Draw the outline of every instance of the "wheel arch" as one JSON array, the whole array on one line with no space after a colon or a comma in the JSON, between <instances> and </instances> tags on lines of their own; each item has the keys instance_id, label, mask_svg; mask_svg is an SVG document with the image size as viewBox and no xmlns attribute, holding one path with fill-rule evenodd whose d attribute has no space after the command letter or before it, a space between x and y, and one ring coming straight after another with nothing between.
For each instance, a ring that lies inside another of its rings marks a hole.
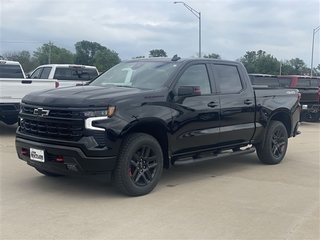
<instances>
[{"instance_id":1,"label":"wheel arch","mask_svg":"<svg viewBox=\"0 0 320 240\"><path fill-rule=\"evenodd\" d=\"M169 158L170 160L169 151L169 145L168 130L162 122L156 121L144 120L140 120L135 124L121 134L122 138L131 133L137 132L144 133L148 134L152 136L157 140L161 147L163 155L163 160L164 168L168 168L170 167L170 163Z\"/></svg>"},{"instance_id":2,"label":"wheel arch","mask_svg":"<svg viewBox=\"0 0 320 240\"><path fill-rule=\"evenodd\" d=\"M289 135L290 137L292 130L291 118L290 113L289 113L285 111L279 111L275 113L271 116L271 117L268 122L268 126L270 123L270 121L275 120L281 122L282 122L286 129L288 137Z\"/></svg>"}]
</instances>

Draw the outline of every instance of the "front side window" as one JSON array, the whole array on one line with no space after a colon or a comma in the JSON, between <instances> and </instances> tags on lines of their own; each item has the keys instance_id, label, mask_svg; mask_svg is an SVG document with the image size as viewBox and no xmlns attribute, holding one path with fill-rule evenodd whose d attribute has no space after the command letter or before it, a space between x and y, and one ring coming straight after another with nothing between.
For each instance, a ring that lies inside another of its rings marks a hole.
<instances>
[{"instance_id":1,"label":"front side window","mask_svg":"<svg viewBox=\"0 0 320 240\"><path fill-rule=\"evenodd\" d=\"M226 65L220 65L216 64L218 65L214 65L214 70L216 78L216 82L220 87L220 92L223 93L236 93L242 90L243 88L242 84L238 70L236 66Z\"/></svg>"},{"instance_id":2,"label":"front side window","mask_svg":"<svg viewBox=\"0 0 320 240\"><path fill-rule=\"evenodd\" d=\"M181 86L199 86L201 91L201 94L210 94L211 92L210 82L205 64L197 64L199 65L194 65L187 68L181 76L178 81L176 86L176 90Z\"/></svg>"},{"instance_id":3,"label":"front side window","mask_svg":"<svg viewBox=\"0 0 320 240\"><path fill-rule=\"evenodd\" d=\"M30 78L33 79L40 79L41 77L41 73L43 69L44 68L40 68L36 69L31 75Z\"/></svg>"},{"instance_id":4,"label":"front side window","mask_svg":"<svg viewBox=\"0 0 320 240\"><path fill-rule=\"evenodd\" d=\"M164 85L172 73L176 70L180 63L172 62L150 61L151 62L143 61L130 61L120 63L99 76L92 82L88 85L99 86L113 86L132 87L146 89L156 89Z\"/></svg>"}]
</instances>

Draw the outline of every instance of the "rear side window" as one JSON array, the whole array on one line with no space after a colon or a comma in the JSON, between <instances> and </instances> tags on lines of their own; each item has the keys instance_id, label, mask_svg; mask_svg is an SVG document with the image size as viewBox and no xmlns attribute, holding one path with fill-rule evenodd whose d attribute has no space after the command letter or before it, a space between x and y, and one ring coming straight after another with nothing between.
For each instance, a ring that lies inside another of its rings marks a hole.
<instances>
[{"instance_id":1,"label":"rear side window","mask_svg":"<svg viewBox=\"0 0 320 240\"><path fill-rule=\"evenodd\" d=\"M52 68L50 67L44 67L42 73L41 74L41 78L44 79L48 79L49 78L49 74L50 74Z\"/></svg>"},{"instance_id":2,"label":"rear side window","mask_svg":"<svg viewBox=\"0 0 320 240\"><path fill-rule=\"evenodd\" d=\"M255 85L262 85L270 87L278 87L280 86L279 79L276 77L272 77L256 76L250 76L252 84Z\"/></svg>"},{"instance_id":3,"label":"rear side window","mask_svg":"<svg viewBox=\"0 0 320 240\"><path fill-rule=\"evenodd\" d=\"M24 76L21 67L18 65L14 65L0 64L0 78L24 78Z\"/></svg>"},{"instance_id":4,"label":"rear side window","mask_svg":"<svg viewBox=\"0 0 320 240\"><path fill-rule=\"evenodd\" d=\"M226 65L220 65L216 64L218 65L214 65L214 70L216 78L216 82L220 87L220 92L223 93L235 93L240 91L244 88L243 87L238 70L236 66Z\"/></svg>"},{"instance_id":5,"label":"rear side window","mask_svg":"<svg viewBox=\"0 0 320 240\"><path fill-rule=\"evenodd\" d=\"M94 69L81 68L77 69L73 68L59 68L59 66L56 70L54 77L54 79L61 80L66 80L83 81L87 81L95 78L98 74L96 70Z\"/></svg>"},{"instance_id":6,"label":"rear side window","mask_svg":"<svg viewBox=\"0 0 320 240\"><path fill-rule=\"evenodd\" d=\"M291 86L292 78L279 78L280 86L283 87L290 87Z\"/></svg>"},{"instance_id":7,"label":"rear side window","mask_svg":"<svg viewBox=\"0 0 320 240\"><path fill-rule=\"evenodd\" d=\"M308 79L302 79L298 78L297 85L296 87L311 87L311 81Z\"/></svg>"}]
</instances>

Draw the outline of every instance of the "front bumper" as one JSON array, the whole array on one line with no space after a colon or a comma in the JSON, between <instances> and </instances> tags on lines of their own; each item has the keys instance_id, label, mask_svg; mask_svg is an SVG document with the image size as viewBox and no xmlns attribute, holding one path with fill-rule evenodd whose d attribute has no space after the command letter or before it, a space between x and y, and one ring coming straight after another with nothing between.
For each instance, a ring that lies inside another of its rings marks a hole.
<instances>
[{"instance_id":1,"label":"front bumper","mask_svg":"<svg viewBox=\"0 0 320 240\"><path fill-rule=\"evenodd\" d=\"M85 173L92 174L103 173L112 171L114 169L116 161L116 156L101 157L101 156L88 157L80 148L60 145L37 142L28 140L16 136L16 142L15 140L17 154L20 159L26 162L31 166L39 168L50 172L64 175L85 174ZM44 151L44 162L35 161L30 159L30 148L38 149Z\"/></svg>"}]
</instances>

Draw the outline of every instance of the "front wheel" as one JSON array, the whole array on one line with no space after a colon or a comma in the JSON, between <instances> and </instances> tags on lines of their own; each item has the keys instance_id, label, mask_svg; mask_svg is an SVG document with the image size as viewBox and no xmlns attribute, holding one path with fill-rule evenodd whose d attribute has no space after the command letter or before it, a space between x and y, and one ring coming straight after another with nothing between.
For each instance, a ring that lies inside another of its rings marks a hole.
<instances>
[{"instance_id":1,"label":"front wheel","mask_svg":"<svg viewBox=\"0 0 320 240\"><path fill-rule=\"evenodd\" d=\"M111 179L114 186L123 193L130 196L139 196L147 194L155 188L161 177L163 166L163 155L162 150L157 140L150 135L143 133L132 133L125 138L119 152L115 169L112 172Z\"/></svg>"},{"instance_id":2,"label":"front wheel","mask_svg":"<svg viewBox=\"0 0 320 240\"><path fill-rule=\"evenodd\" d=\"M266 134L264 140L260 143L256 145L255 145L258 157L260 161L266 164L277 164L281 162L285 155L287 150L288 142L288 137L286 129L282 122L276 121L271 121L266 131Z\"/></svg>"},{"instance_id":3,"label":"front wheel","mask_svg":"<svg viewBox=\"0 0 320 240\"><path fill-rule=\"evenodd\" d=\"M310 122L314 122L318 121L320 116L319 112L315 113L307 113L305 117L305 121Z\"/></svg>"}]
</instances>

